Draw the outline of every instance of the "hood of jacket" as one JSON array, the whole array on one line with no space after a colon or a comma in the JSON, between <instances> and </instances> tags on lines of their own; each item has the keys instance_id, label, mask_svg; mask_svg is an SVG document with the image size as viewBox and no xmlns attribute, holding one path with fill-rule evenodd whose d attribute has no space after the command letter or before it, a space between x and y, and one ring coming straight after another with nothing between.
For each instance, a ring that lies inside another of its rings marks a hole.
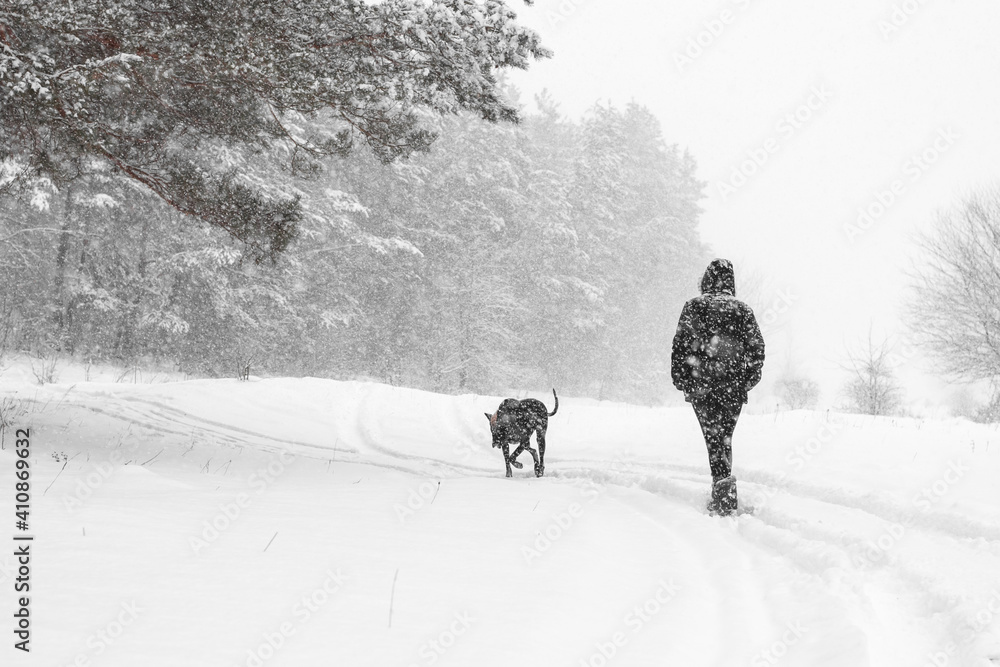
<instances>
[{"instance_id":1,"label":"hood of jacket","mask_svg":"<svg viewBox=\"0 0 1000 667\"><path fill-rule=\"evenodd\" d=\"M735 278L733 266L729 260L719 258L713 260L707 268L702 278L700 287L702 294L726 294L735 297Z\"/></svg>"}]
</instances>

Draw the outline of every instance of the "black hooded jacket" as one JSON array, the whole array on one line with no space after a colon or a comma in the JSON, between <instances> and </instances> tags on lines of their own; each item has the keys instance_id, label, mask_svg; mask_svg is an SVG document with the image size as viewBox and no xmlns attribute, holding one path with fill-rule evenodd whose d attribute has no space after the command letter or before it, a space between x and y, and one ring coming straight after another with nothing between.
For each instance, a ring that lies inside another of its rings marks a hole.
<instances>
[{"instance_id":1,"label":"black hooded jacket","mask_svg":"<svg viewBox=\"0 0 1000 667\"><path fill-rule=\"evenodd\" d=\"M732 264L726 259L715 259L710 263L701 281L702 295L688 301L683 308L673 342L671 370L674 387L684 392L686 400L690 401L709 396L725 402L740 404L747 402L747 394L760 380L764 357L764 342L751 307L735 298L735 279Z\"/></svg>"}]
</instances>

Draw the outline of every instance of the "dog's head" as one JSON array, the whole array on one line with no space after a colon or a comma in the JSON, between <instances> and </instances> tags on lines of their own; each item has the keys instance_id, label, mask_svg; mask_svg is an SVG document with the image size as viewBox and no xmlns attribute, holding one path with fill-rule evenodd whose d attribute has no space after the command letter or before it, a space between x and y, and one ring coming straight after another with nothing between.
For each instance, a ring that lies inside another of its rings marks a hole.
<instances>
[{"instance_id":1,"label":"dog's head","mask_svg":"<svg viewBox=\"0 0 1000 667\"><path fill-rule=\"evenodd\" d=\"M520 407L520 403L517 399L509 398L502 401L496 412L492 414L484 413L489 421L491 430L493 447L502 447L505 443L510 441L513 434L516 429L516 424Z\"/></svg>"},{"instance_id":2,"label":"dog's head","mask_svg":"<svg viewBox=\"0 0 1000 667\"><path fill-rule=\"evenodd\" d=\"M492 439L492 445L494 448L502 446L502 440L499 436L502 429L498 427L498 421L499 411L492 414L488 413L484 413L490 424Z\"/></svg>"}]
</instances>

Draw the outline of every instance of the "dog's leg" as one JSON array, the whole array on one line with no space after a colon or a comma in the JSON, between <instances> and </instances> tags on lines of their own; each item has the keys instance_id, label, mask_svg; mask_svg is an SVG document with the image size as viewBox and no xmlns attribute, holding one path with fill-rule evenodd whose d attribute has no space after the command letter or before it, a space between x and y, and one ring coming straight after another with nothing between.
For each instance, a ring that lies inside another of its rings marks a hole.
<instances>
[{"instance_id":1,"label":"dog's leg","mask_svg":"<svg viewBox=\"0 0 1000 667\"><path fill-rule=\"evenodd\" d=\"M539 473L539 459L538 452L534 448L530 447L530 440L522 445L526 449L531 453L534 463L534 469L536 476L540 476ZM530 439L530 432L529 437Z\"/></svg>"},{"instance_id":2,"label":"dog's leg","mask_svg":"<svg viewBox=\"0 0 1000 667\"><path fill-rule=\"evenodd\" d=\"M512 473L509 452L509 447L507 443L503 443L502 447L502 451L504 456L506 469L506 477L512 477Z\"/></svg>"},{"instance_id":3,"label":"dog's leg","mask_svg":"<svg viewBox=\"0 0 1000 667\"><path fill-rule=\"evenodd\" d=\"M532 455L534 462L534 469L536 477L542 476L539 472L540 466L538 454L536 450L532 448L529 448L529 451Z\"/></svg>"},{"instance_id":4,"label":"dog's leg","mask_svg":"<svg viewBox=\"0 0 1000 667\"><path fill-rule=\"evenodd\" d=\"M543 427L538 427L536 434L537 444L539 452L539 460L536 465L536 476L540 477L544 475L545 436L546 429Z\"/></svg>"},{"instance_id":5,"label":"dog's leg","mask_svg":"<svg viewBox=\"0 0 1000 667\"><path fill-rule=\"evenodd\" d=\"M523 465L517 461L517 459L524 449L524 445L521 443L509 457L509 464L518 469L522 469Z\"/></svg>"}]
</instances>

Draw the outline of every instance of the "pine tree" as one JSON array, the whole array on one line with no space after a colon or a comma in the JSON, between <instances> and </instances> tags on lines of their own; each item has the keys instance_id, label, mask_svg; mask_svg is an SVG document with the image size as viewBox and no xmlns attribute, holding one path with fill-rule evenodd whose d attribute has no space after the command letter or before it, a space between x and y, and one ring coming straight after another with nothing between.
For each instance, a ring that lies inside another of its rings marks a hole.
<instances>
[{"instance_id":1,"label":"pine tree","mask_svg":"<svg viewBox=\"0 0 1000 667\"><path fill-rule=\"evenodd\" d=\"M347 154L361 141L385 162L428 148L435 136L421 119L427 112L450 113L464 108L489 121L517 121L517 111L502 100L495 75L499 69L528 66L529 59L549 56L534 33L519 26L504 0L387 0L373 4L360 0L227 0L221 1L169 0L127 1L9 0L0 11L0 158L16 158L23 176L43 175L63 184L95 160L142 185L172 207L221 228L244 243L255 260L274 259L296 236L302 213L295 196L266 196L235 172L222 169L206 157L205 148L222 145L253 152L283 141L293 146L300 167L325 156ZM299 115L324 119L321 132L299 135L288 123Z\"/></svg>"}]
</instances>

